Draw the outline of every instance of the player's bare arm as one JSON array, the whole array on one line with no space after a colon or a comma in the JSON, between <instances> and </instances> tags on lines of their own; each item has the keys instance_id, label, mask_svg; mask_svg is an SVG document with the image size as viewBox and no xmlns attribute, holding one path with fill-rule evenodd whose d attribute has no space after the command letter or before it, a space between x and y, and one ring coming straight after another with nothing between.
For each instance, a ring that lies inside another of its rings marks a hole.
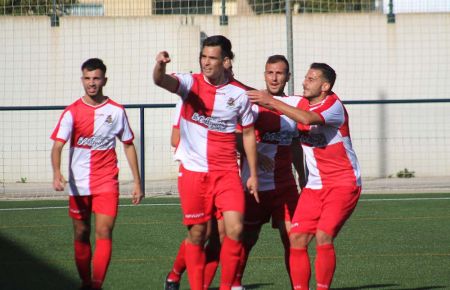
<instances>
[{"instance_id":1,"label":"player's bare arm","mask_svg":"<svg viewBox=\"0 0 450 290\"><path fill-rule=\"evenodd\" d=\"M279 111L295 121L306 125L323 124L323 120L317 113L305 111L289 105L281 101L276 99L266 91L250 90L252 91L247 91L247 95L252 103L256 103L267 108L271 108Z\"/></svg>"},{"instance_id":2,"label":"player's bare arm","mask_svg":"<svg viewBox=\"0 0 450 290\"><path fill-rule=\"evenodd\" d=\"M168 51L162 51L157 54L155 59L156 63L153 72L153 79L155 84L169 91L175 94L178 86L178 80L173 76L166 74L166 66L171 60Z\"/></svg>"},{"instance_id":3,"label":"player's bare arm","mask_svg":"<svg viewBox=\"0 0 450 290\"><path fill-rule=\"evenodd\" d=\"M258 188L257 165L257 159L256 138L254 128L253 126L244 128L242 133L243 139L243 145L246 155L249 167L250 172L250 176L246 184L250 194L254 195L256 201L259 203Z\"/></svg>"},{"instance_id":4,"label":"player's bare arm","mask_svg":"<svg viewBox=\"0 0 450 290\"><path fill-rule=\"evenodd\" d=\"M304 160L303 151L299 141L299 138L293 138L291 143L292 161L293 165L297 173L298 177L298 183L301 189L305 188L306 182L305 172L304 165Z\"/></svg>"},{"instance_id":5,"label":"player's bare arm","mask_svg":"<svg viewBox=\"0 0 450 290\"><path fill-rule=\"evenodd\" d=\"M52 148L51 153L51 159L53 170L53 188L57 191L63 191L65 186L67 182L61 172L60 168L61 162L61 158L62 150L64 146L64 143L59 141L55 141Z\"/></svg>"},{"instance_id":6,"label":"player's bare arm","mask_svg":"<svg viewBox=\"0 0 450 290\"><path fill-rule=\"evenodd\" d=\"M124 143L124 151L130 167L133 177L133 184L134 184L132 193L132 203L136 205L139 204L144 197L145 196L144 192L142 192L139 169L138 170L138 165L137 156L134 144L128 144Z\"/></svg>"},{"instance_id":7,"label":"player's bare arm","mask_svg":"<svg viewBox=\"0 0 450 290\"><path fill-rule=\"evenodd\" d=\"M262 170L266 172L269 172L273 170L274 166L274 160L264 154L257 152L257 159L258 167ZM236 130L236 139L237 149L242 155L244 152L243 142L242 131L240 130Z\"/></svg>"}]
</instances>

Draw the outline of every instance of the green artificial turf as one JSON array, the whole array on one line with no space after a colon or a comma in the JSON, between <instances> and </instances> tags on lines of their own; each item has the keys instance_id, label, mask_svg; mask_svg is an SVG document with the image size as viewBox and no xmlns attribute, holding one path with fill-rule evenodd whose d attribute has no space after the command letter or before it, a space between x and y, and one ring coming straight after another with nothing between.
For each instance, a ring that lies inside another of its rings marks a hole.
<instances>
[{"instance_id":1,"label":"green artificial turf","mask_svg":"<svg viewBox=\"0 0 450 290\"><path fill-rule=\"evenodd\" d=\"M394 289L401 290L450 289L450 194L403 194L385 195L363 195L352 217L347 223L336 240L337 266L332 289L350 290L357 289ZM0 201L0 289L5 290L77 289L79 282L73 259L72 228L65 201ZM122 200L114 234L113 255L103 290L163 289L163 281L171 267L181 241L187 232L182 224L178 198L146 198L141 206L129 206L129 200ZM243 281L247 289L289 289L290 285L284 266L283 249L277 232L265 224L258 242L251 254ZM313 264L315 256L315 246L312 242L309 252ZM181 289L190 289L184 275ZM212 286L217 290L218 282L217 276ZM316 288L311 280L311 289Z\"/></svg>"}]
</instances>

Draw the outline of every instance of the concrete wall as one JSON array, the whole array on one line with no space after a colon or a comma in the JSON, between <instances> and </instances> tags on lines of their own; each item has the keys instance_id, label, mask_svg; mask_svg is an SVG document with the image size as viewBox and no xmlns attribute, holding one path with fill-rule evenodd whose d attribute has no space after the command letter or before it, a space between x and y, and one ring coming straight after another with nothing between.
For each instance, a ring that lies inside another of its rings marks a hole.
<instances>
[{"instance_id":1,"label":"concrete wall","mask_svg":"<svg viewBox=\"0 0 450 290\"><path fill-rule=\"evenodd\" d=\"M0 106L66 105L76 100L83 93L80 83L80 64L89 57L101 57L108 66L109 81L105 93L122 104L153 103L175 103L177 98L152 84L151 75L156 53L164 49L171 54L172 62L168 67L169 72L181 72L198 71L198 55L201 35L223 34L231 38L236 56L233 67L238 79L253 87L264 88L263 75L265 58L273 54L286 54L285 19L283 15L265 15L261 16L229 16L229 26L219 26L219 16L90 17L61 17L59 27L51 28L49 17L0 17ZM355 100L445 98L450 68L450 14L419 14L397 15L396 24L387 24L385 14L326 14L308 15L300 14L293 17L294 73L295 92L302 93L301 82L309 64L313 62L327 62L336 69L338 76L334 91L344 100ZM450 120L449 104L429 104L425 105L348 105L354 145L362 165L364 177L386 176L405 168L416 171L417 176L445 176L450 174L449 154L450 132L445 126ZM24 177L31 181L45 181L51 178L49 158L50 142L48 138L61 112L44 111L40 112L0 112L1 127L0 140L0 181L14 181ZM146 179L164 179L176 176L176 166L172 161L169 140L172 109L152 109L146 111ZM137 110L128 110L133 128L138 134L139 118ZM127 179L130 174L121 154L122 178Z\"/></svg>"}]
</instances>

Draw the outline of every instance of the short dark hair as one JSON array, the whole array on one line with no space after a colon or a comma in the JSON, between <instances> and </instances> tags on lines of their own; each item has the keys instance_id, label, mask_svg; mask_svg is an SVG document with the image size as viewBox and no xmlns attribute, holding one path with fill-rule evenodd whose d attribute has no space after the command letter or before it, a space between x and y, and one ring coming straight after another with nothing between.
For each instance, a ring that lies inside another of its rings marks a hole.
<instances>
[{"instance_id":1,"label":"short dark hair","mask_svg":"<svg viewBox=\"0 0 450 290\"><path fill-rule=\"evenodd\" d=\"M201 51L203 51L203 48L207 46L209 47L214 46L220 46L221 48L221 55L223 59L227 57L231 60L233 60L234 56L234 54L231 49L232 49L232 45L229 39L224 36L220 35L213 35L215 36L206 37L202 43Z\"/></svg>"},{"instance_id":2,"label":"short dark hair","mask_svg":"<svg viewBox=\"0 0 450 290\"><path fill-rule=\"evenodd\" d=\"M87 60L82 64L81 69L82 71L86 69L86 70L91 71L95 71L93 70L100 69L105 75L107 70L106 66L101 59L97 58L91 58Z\"/></svg>"},{"instance_id":3,"label":"short dark hair","mask_svg":"<svg viewBox=\"0 0 450 290\"><path fill-rule=\"evenodd\" d=\"M336 79L336 74L335 70L325 63L312 63L310 67L310 69L314 69L319 70L322 72L323 77L326 81L330 83L330 92L333 87Z\"/></svg>"},{"instance_id":4,"label":"short dark hair","mask_svg":"<svg viewBox=\"0 0 450 290\"><path fill-rule=\"evenodd\" d=\"M266 64L272 64L276 63L281 62L285 63L287 67L286 73L289 73L290 69L289 63L285 56L283 55L272 55L267 59Z\"/></svg>"}]
</instances>

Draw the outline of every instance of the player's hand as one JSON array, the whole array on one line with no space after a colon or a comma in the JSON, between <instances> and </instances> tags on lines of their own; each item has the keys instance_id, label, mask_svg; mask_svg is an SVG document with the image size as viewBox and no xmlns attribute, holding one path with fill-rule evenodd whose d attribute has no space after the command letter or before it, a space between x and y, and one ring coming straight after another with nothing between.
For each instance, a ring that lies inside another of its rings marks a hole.
<instances>
[{"instance_id":1,"label":"player's hand","mask_svg":"<svg viewBox=\"0 0 450 290\"><path fill-rule=\"evenodd\" d=\"M142 192L141 185L140 183L135 183L134 186L132 194L132 203L135 205L139 204L145 196L144 192Z\"/></svg>"},{"instance_id":2,"label":"player's hand","mask_svg":"<svg viewBox=\"0 0 450 290\"><path fill-rule=\"evenodd\" d=\"M158 64L166 64L170 62L171 60L168 52L166 51L162 51L157 54L155 59Z\"/></svg>"},{"instance_id":3,"label":"player's hand","mask_svg":"<svg viewBox=\"0 0 450 290\"><path fill-rule=\"evenodd\" d=\"M273 96L269 94L266 90L249 90L251 91L247 91L246 93L252 103L254 103L258 104L267 108L270 108L270 102L272 101L273 97Z\"/></svg>"},{"instance_id":4,"label":"player's hand","mask_svg":"<svg viewBox=\"0 0 450 290\"><path fill-rule=\"evenodd\" d=\"M258 163L258 165L260 169L266 172L270 172L273 171L274 167L274 160L273 160L267 156L261 153L258 153L258 159L257 157Z\"/></svg>"},{"instance_id":5,"label":"player's hand","mask_svg":"<svg viewBox=\"0 0 450 290\"><path fill-rule=\"evenodd\" d=\"M258 181L257 177L253 176L253 178L251 175L247 181L247 188L249 193L253 195L257 203L259 203L260 202L258 194Z\"/></svg>"},{"instance_id":6,"label":"player's hand","mask_svg":"<svg viewBox=\"0 0 450 290\"><path fill-rule=\"evenodd\" d=\"M64 175L60 174L56 173L55 175L54 173L53 183L53 187L55 191L64 191L64 188L67 183L67 182L63 176Z\"/></svg>"}]
</instances>

